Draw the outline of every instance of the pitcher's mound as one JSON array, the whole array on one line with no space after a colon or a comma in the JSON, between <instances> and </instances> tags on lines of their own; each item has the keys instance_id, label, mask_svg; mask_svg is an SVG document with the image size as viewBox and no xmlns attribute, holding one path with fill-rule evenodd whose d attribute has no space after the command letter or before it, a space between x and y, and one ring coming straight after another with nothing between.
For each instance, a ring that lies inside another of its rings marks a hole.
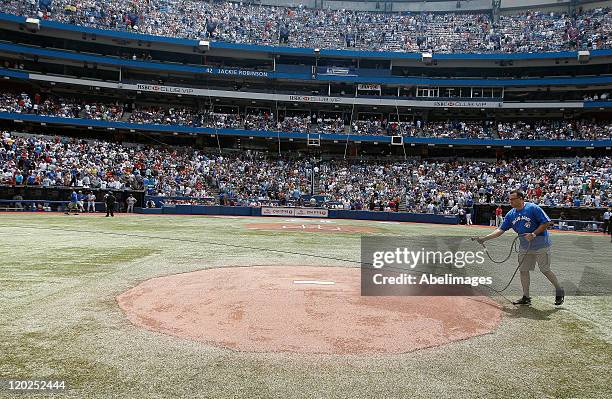
<instances>
[{"instance_id":1,"label":"pitcher's mound","mask_svg":"<svg viewBox=\"0 0 612 399\"><path fill-rule=\"evenodd\" d=\"M364 353L401 353L444 344L491 332L501 321L501 307L492 300L484 297L360 297L360 268L295 266L256 266L252 267L217 268L150 279L118 296L117 301L132 323L150 330L242 351L343 354Z\"/></svg>"}]
</instances>

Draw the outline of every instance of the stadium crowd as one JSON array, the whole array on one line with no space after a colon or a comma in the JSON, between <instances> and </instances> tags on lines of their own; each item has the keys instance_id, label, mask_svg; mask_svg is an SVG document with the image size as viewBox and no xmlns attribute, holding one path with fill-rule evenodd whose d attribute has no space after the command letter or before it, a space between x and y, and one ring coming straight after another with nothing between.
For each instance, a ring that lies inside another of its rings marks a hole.
<instances>
[{"instance_id":1,"label":"stadium crowd","mask_svg":"<svg viewBox=\"0 0 612 399\"><path fill-rule=\"evenodd\" d=\"M412 52L430 50L441 53L474 52L525 52L612 48L612 14L609 7L578 11L574 14L530 11L514 15L500 15L496 21L489 14L449 13L392 13L311 9L301 6L293 8L256 5L225 1L169 0L153 0L138 2L127 0L106 1L96 0L51 0L11 1L5 0L0 3L1 12L53 20L83 26L130 31L149 34L240 43L319 48L355 48L369 50L405 51Z\"/></svg>"},{"instance_id":2,"label":"stadium crowd","mask_svg":"<svg viewBox=\"0 0 612 399\"><path fill-rule=\"evenodd\" d=\"M574 206L603 207L612 205L612 158L557 160L520 159L496 162L445 160L417 160L388 162L370 161L320 160L286 157L270 157L263 153L247 151L225 153L200 151L185 147L157 147L60 137L2 134L0 146L0 185L60 186L87 189L145 190L147 194L170 197L216 198L223 204L257 205L272 200L282 204L301 201L303 196L311 193L311 173L314 173L314 194L325 196L327 206L349 209L398 210L402 202L408 211L436 213L456 213L477 203L507 203L509 189L519 188L525 191L530 201L551 206Z\"/></svg>"},{"instance_id":3,"label":"stadium crowd","mask_svg":"<svg viewBox=\"0 0 612 399\"><path fill-rule=\"evenodd\" d=\"M0 94L0 112L25 113L30 113L45 116L51 116L71 118L80 118L102 120L116 121L121 119L123 115L123 105L115 104L101 103L65 98L50 96L43 99L40 93L36 93L33 97L26 93L15 93L5 92Z\"/></svg>"},{"instance_id":4,"label":"stadium crowd","mask_svg":"<svg viewBox=\"0 0 612 399\"><path fill-rule=\"evenodd\" d=\"M558 139L571 140L575 139L598 140L610 139L612 136L612 124L604 124L589 122L581 120L564 121L551 121L544 120L536 122L522 122L498 123L497 133L501 139L542 139L553 140Z\"/></svg>"},{"instance_id":5,"label":"stadium crowd","mask_svg":"<svg viewBox=\"0 0 612 399\"><path fill-rule=\"evenodd\" d=\"M425 123L420 120L416 120L412 122L390 122L385 119L373 119L368 120L357 120L352 125L352 132L356 134L369 135L400 135L414 137L420 136L425 137L452 138L494 138L494 130L490 122L467 122L459 121L441 122L433 121Z\"/></svg>"},{"instance_id":6,"label":"stadium crowd","mask_svg":"<svg viewBox=\"0 0 612 399\"><path fill-rule=\"evenodd\" d=\"M608 121L578 120L569 121L545 120L534 122L519 121L494 123L490 121L434 121L424 122L420 120L395 122L382 118L369 118L359 115L347 131L342 118L329 118L302 116L287 116L277 118L273 112L261 112L243 115L223 113L208 109L198 110L186 107L167 107L137 106L128 115L121 104L92 103L88 101L50 96L43 98L38 93L32 96L26 93L0 93L0 112L29 113L50 116L92 119L112 121L124 120L135 123L146 124L182 125L196 127L282 131L288 132L349 133L364 135L400 135L414 137L460 138L543 139L553 140L558 139L612 140L612 123Z\"/></svg>"}]
</instances>

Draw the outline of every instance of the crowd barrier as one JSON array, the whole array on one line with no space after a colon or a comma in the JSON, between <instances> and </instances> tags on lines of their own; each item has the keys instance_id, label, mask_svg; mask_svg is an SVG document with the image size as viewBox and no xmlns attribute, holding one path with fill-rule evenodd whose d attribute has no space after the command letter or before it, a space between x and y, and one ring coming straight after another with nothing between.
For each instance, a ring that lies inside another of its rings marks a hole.
<instances>
[{"instance_id":1,"label":"crowd barrier","mask_svg":"<svg viewBox=\"0 0 612 399\"><path fill-rule=\"evenodd\" d=\"M338 210L330 209L328 212L328 218L335 219L343 219L366 220L379 221L402 222L432 223L439 224L458 224L458 217L451 215L443 215L389 212L345 210ZM262 216L262 208L248 207L211 206L178 204L176 205L164 206L160 208L148 208L136 209L136 211L145 214L193 215L212 215L235 216Z\"/></svg>"},{"instance_id":2,"label":"crowd barrier","mask_svg":"<svg viewBox=\"0 0 612 399\"><path fill-rule=\"evenodd\" d=\"M53 50L8 43L0 43L0 50L4 53L9 53L41 58L61 60L63 62L75 62L102 65L108 65L119 68L132 68L165 73L181 73L220 76L254 76L266 79L287 79L311 81L313 80L326 82L335 81L349 83L389 84L394 85L433 85L445 87L450 84L462 86L507 87L540 86L573 85L603 85L612 83L612 78L608 76L587 76L569 77L565 76L522 78L497 78L493 79L473 78L449 78L389 76L331 75L303 73L285 73L272 71L255 71L232 68L222 68L137 60L129 60L103 56L78 53L62 50Z\"/></svg>"},{"instance_id":3,"label":"crowd barrier","mask_svg":"<svg viewBox=\"0 0 612 399\"><path fill-rule=\"evenodd\" d=\"M554 207L542 205L540 206L552 220L557 220L563 217L569 221L592 222L603 221L603 215L606 210L605 207L596 208L594 207ZM494 219L495 210L498 206L494 204L476 204L472 214L472 219L475 224L489 225L491 219ZM502 214L505 215L510 211L511 207L507 204L502 204Z\"/></svg>"},{"instance_id":4,"label":"crowd barrier","mask_svg":"<svg viewBox=\"0 0 612 399\"><path fill-rule=\"evenodd\" d=\"M385 135L333 134L321 133L281 132L263 130L227 129L219 129L207 127L195 127L184 125L164 125L143 123L143 124L120 121L111 121L77 118L71 118L7 112L0 112L0 120L6 120L15 122L42 123L49 125L77 127L84 127L141 131L172 133L192 133L198 135L208 135L275 138L306 140L314 134L322 141L345 141L379 143L391 143L393 137ZM450 145L512 147L552 147L557 148L570 147L575 148L584 147L603 148L612 146L612 140L556 140L492 139L421 137L404 137L403 141L405 145L430 145Z\"/></svg>"}]
</instances>

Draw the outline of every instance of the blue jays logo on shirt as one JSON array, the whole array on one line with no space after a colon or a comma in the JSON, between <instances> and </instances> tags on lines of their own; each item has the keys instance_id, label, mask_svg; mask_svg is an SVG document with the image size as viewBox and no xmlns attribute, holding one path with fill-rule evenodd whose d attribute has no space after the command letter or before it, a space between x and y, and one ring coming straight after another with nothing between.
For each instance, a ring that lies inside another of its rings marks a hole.
<instances>
[{"instance_id":1,"label":"blue jays logo on shirt","mask_svg":"<svg viewBox=\"0 0 612 399\"><path fill-rule=\"evenodd\" d=\"M512 224L513 226L518 222L522 220L523 222L524 220L524 227L529 228L531 225L531 218L527 217L529 216L522 215L517 217L512 221Z\"/></svg>"},{"instance_id":2,"label":"blue jays logo on shirt","mask_svg":"<svg viewBox=\"0 0 612 399\"><path fill-rule=\"evenodd\" d=\"M520 210L512 209L506 216L500 228L501 230L506 231L511 228L518 234L522 236L526 233L532 232L541 224L550 222L550 219L542 209L536 205L526 202L524 208ZM530 249L537 249L549 246L551 245L548 232L545 230L538 235L539 240L530 243ZM527 248L527 240L521 239L521 248Z\"/></svg>"}]
</instances>

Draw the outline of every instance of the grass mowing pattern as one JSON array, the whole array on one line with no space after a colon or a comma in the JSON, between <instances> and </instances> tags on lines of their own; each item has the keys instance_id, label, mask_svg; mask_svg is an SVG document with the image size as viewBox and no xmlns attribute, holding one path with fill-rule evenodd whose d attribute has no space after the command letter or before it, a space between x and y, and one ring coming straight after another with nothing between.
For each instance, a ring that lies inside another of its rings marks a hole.
<instances>
[{"instance_id":1,"label":"grass mowing pattern","mask_svg":"<svg viewBox=\"0 0 612 399\"><path fill-rule=\"evenodd\" d=\"M485 398L498 397L607 398L612 355L610 333L612 326L609 297L569 297L563 309L554 309L551 296L534 298L533 308L508 308L501 326L492 334L436 348L394 356L316 356L237 353L138 329L127 321L113 299L116 295L148 278L210 267L264 264L350 266L358 265L302 256L150 238L121 237L97 233L114 232L231 243L359 260L359 235L300 232L273 233L248 230L241 227L258 219L141 216L117 217L12 214L0 216L0 315L0 378L64 378L72 388L58 396L79 398L134 397L325 397L380 398L429 397L433 398L462 397ZM593 236L586 240L574 235L554 234L557 259L581 259L606 271L610 245L607 238ZM374 224L388 235L482 235L482 229L452 226ZM335 221L339 223L371 226L373 222ZM518 295L518 280L509 288L509 295ZM505 241L499 241L493 251L502 250ZM559 266L559 273L571 273L566 266ZM70 229L88 230L92 233L73 233ZM65 231L48 230L44 227L60 228ZM537 271L532 278L544 278ZM505 266L511 274L512 262ZM5 390L0 397L10 397Z\"/></svg>"}]
</instances>

